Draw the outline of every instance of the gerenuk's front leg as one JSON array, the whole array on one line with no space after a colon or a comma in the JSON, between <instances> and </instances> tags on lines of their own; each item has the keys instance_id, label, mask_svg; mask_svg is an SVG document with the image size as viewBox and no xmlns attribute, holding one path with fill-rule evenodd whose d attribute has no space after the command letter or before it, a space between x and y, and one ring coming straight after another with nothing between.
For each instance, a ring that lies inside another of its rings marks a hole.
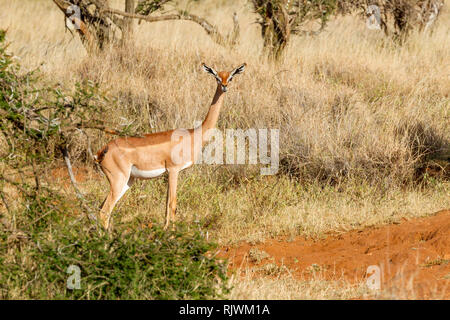
<instances>
[{"instance_id":1,"label":"gerenuk's front leg","mask_svg":"<svg viewBox=\"0 0 450 320\"><path fill-rule=\"evenodd\" d=\"M166 220L164 228L165 230L169 227L170 221L175 222L176 204L176 196L177 188L178 172L180 172L176 169L169 169L168 186L167 200L166 207Z\"/></svg>"}]
</instances>

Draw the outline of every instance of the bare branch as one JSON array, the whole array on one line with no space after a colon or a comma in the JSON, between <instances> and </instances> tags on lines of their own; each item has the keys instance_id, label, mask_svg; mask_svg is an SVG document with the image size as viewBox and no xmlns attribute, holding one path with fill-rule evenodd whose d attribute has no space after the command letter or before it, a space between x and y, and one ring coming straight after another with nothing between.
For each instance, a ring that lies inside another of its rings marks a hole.
<instances>
[{"instance_id":1,"label":"bare branch","mask_svg":"<svg viewBox=\"0 0 450 320\"><path fill-rule=\"evenodd\" d=\"M192 21L200 25L206 32L209 35L218 43L222 45L226 43L225 39L220 33L216 27L203 18L192 14L182 13L166 15L158 16L148 16L137 14L133 14L121 11L116 9L110 8L105 8L104 12L109 13L120 15L124 17L138 19L142 21L153 22L165 21L172 20L181 20Z\"/></svg>"},{"instance_id":2,"label":"bare branch","mask_svg":"<svg viewBox=\"0 0 450 320\"><path fill-rule=\"evenodd\" d=\"M67 132L76 131L82 129L94 129L102 131L106 133L115 135L119 135L123 134L121 132L114 129L110 129L105 126L100 125L84 124L80 123L75 125L69 126L64 128L63 132Z\"/></svg>"},{"instance_id":3,"label":"bare branch","mask_svg":"<svg viewBox=\"0 0 450 320\"><path fill-rule=\"evenodd\" d=\"M217 43L221 45L233 45L237 43L237 38L239 34L239 27L236 13L233 18L234 26L233 31L227 35L222 35L217 27L201 17L184 12L158 16L148 16L153 12L158 9L169 0L160 0L156 6L145 7L145 1L139 3L143 6L138 6L135 11L137 13L129 12L134 1L130 0L127 2L130 6L126 12L109 7L108 2L100 0L79 0L77 5L81 10L81 18L70 15L70 8L74 5L72 0L53 0L67 18L77 25L77 31L85 46L88 51L92 51L95 47L103 48L103 44L111 41L110 37L114 38L114 27L119 28L122 32L122 40L128 36L129 19L137 19L140 21L153 22L173 20L182 20L194 22L201 26L210 37Z\"/></svg>"}]
</instances>

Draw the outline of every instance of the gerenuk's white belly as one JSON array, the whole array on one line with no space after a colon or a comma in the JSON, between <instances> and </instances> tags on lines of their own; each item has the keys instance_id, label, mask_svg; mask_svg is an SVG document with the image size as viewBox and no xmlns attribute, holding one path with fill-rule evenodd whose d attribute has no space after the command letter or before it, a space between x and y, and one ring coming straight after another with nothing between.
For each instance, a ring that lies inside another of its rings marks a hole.
<instances>
[{"instance_id":1,"label":"gerenuk's white belly","mask_svg":"<svg viewBox=\"0 0 450 320\"><path fill-rule=\"evenodd\" d=\"M145 171L147 170L140 170L138 169L133 165L131 169L131 174L130 172L131 177L143 179L148 179L157 177L161 175L166 172L166 168L157 169L151 170Z\"/></svg>"},{"instance_id":2,"label":"gerenuk's white belly","mask_svg":"<svg viewBox=\"0 0 450 320\"><path fill-rule=\"evenodd\" d=\"M167 171L167 169L165 168L156 169L152 170L140 170L136 167L133 165L131 169L130 176L136 178L145 179L149 179L157 177L161 175ZM180 170L180 171L192 165L192 162L187 162Z\"/></svg>"}]
</instances>

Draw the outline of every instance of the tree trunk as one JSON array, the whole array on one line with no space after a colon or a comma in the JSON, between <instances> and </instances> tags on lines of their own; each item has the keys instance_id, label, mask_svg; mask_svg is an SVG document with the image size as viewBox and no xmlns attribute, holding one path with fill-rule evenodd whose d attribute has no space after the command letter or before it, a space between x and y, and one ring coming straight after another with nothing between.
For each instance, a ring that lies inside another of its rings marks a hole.
<instances>
[{"instance_id":1,"label":"tree trunk","mask_svg":"<svg viewBox=\"0 0 450 320\"><path fill-rule=\"evenodd\" d=\"M124 25L122 39L122 43L124 44L131 41L133 36L133 19L131 18L125 17L124 20ZM135 0L126 0L125 3L125 12L127 13L134 14L135 12Z\"/></svg>"},{"instance_id":2,"label":"tree trunk","mask_svg":"<svg viewBox=\"0 0 450 320\"><path fill-rule=\"evenodd\" d=\"M280 57L290 38L290 29L289 18L284 8L285 2L275 3L275 4L269 1L266 4L262 26L262 35L264 42L264 50L271 56L276 59Z\"/></svg>"},{"instance_id":3,"label":"tree trunk","mask_svg":"<svg viewBox=\"0 0 450 320\"><path fill-rule=\"evenodd\" d=\"M116 23L120 24L121 21L114 21L114 17L101 14L107 7L107 2L104 0L52 0L57 5L67 18L71 20L75 26L76 31L79 35L82 42L88 52L94 52L97 50L101 50L109 44L111 43L111 38L113 37L112 28Z\"/></svg>"}]
</instances>

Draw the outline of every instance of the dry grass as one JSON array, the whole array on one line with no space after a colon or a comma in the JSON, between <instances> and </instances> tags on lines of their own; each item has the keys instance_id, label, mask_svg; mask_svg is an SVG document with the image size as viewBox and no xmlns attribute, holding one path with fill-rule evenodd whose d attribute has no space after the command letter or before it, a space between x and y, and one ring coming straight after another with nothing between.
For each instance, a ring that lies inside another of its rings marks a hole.
<instances>
[{"instance_id":1,"label":"dry grass","mask_svg":"<svg viewBox=\"0 0 450 320\"><path fill-rule=\"evenodd\" d=\"M379 290L370 290L364 281L352 283L345 279L337 276L335 280L328 280L318 273L309 279L298 279L289 274L289 272L281 272L267 276L255 276L255 270L248 268L238 272L231 277L230 283L233 288L229 296L232 299L255 300L307 300L328 299L337 300L360 299L404 300L409 299L423 299L416 289L413 285L413 277L400 276L395 285ZM446 293L438 290L432 290L426 299L444 299Z\"/></svg>"},{"instance_id":2,"label":"dry grass","mask_svg":"<svg viewBox=\"0 0 450 320\"><path fill-rule=\"evenodd\" d=\"M348 299L361 298L372 293L368 290L364 283L353 285L343 280L329 281L318 278L313 280L297 280L289 276L284 276L276 278L264 277L252 277L248 274L244 276L237 276L233 277L231 282L233 286L233 290L230 296L231 299L258 300L288 300L331 299Z\"/></svg>"},{"instance_id":3,"label":"dry grass","mask_svg":"<svg viewBox=\"0 0 450 320\"><path fill-rule=\"evenodd\" d=\"M226 187L218 173L209 168L196 168L182 174L178 194L178 219L191 223L197 223L209 232L210 236L221 244L232 244L241 241L256 243L281 235L293 236L300 235L320 237L331 231L343 231L375 225L395 222L405 218L424 216L450 206L449 192L450 188L449 183L440 183L434 188L429 188L425 190L392 188L384 192L370 185L346 185L340 193L333 187L325 187L315 184L306 185L291 181L285 177L275 178L255 178L232 188ZM163 222L164 218L166 183L164 179L138 182L120 202L116 208L115 223L126 222L133 220L145 222L152 220ZM104 180L100 185L97 181L89 181L83 184L85 192L89 192L92 199L98 199L99 204L106 193L108 183Z\"/></svg>"},{"instance_id":4,"label":"dry grass","mask_svg":"<svg viewBox=\"0 0 450 320\"><path fill-rule=\"evenodd\" d=\"M85 79L97 81L118 101L119 108L110 115L119 123L133 122L135 132L153 132L179 127L191 127L205 116L215 85L200 69L201 61L225 70L246 61L249 65L244 75L232 83L218 124L218 128L280 128L282 175L261 178L253 166L198 166L182 174L179 190L179 216L191 223L199 223L212 238L224 244L246 241L256 242L279 235L321 236L330 231L341 231L394 221L403 217L422 216L450 206L450 185L448 181L430 178L419 186L415 179L427 160L447 153L450 137L450 74L449 9L445 8L437 29L430 35L413 35L404 47L398 47L384 39L382 35L366 29L364 23L351 16L337 18L331 22L328 30L317 37L296 38L278 63L272 62L260 55L262 42L249 5L244 0L180 2L194 13L202 14L228 32L232 28L231 17L234 10L239 13L241 25L240 45L233 49L217 46L197 25L186 22L163 22L136 26L135 47L125 50L111 49L96 57L88 57L78 38L64 31L63 17L51 1L25 0L0 0L0 28L9 28L10 48L25 69L41 67L48 80L70 87L77 81ZM362 288L317 280L309 283L283 279L238 279L231 298L259 299L264 298L348 298L362 295ZM166 182L162 179L139 183L122 199L116 208L115 221L163 221ZM99 183L92 177L80 185L92 200L100 204L107 191L106 179ZM84 140L80 135L72 141L72 156L82 159ZM111 137L99 136L94 139L94 150ZM67 197L74 197L70 189Z\"/></svg>"},{"instance_id":5,"label":"dry grass","mask_svg":"<svg viewBox=\"0 0 450 320\"><path fill-rule=\"evenodd\" d=\"M21 58L24 65L32 68L43 62L43 70L55 81L71 84L76 80L87 79L98 81L119 99L121 107L116 114L133 122L138 132L155 131L178 127L192 127L195 120L203 119L215 84L206 76L200 73L200 62L205 61L220 68L228 68L244 61L249 64L246 74L234 83L227 97L226 105L218 124L219 128L281 128L281 145L283 169L291 174L310 179L339 180L342 176L385 181L396 184L410 180L426 155L441 152L447 148L450 134L448 129L450 84L447 61L449 57L448 25L442 24L431 37L416 35L404 47L398 48L387 42L378 34L366 30L364 24L352 17L339 18L330 25L329 31L316 38L297 39L291 44L282 60L276 64L268 61L259 54L260 41L257 27L251 23L254 18L243 1L225 5L222 10L213 10L212 1L204 1L198 5L190 4L194 13L199 12L222 25L224 30L231 26L231 13L234 8L239 8L243 33L238 47L232 50L215 45L196 25L186 22L143 24L136 32L136 47L123 50L112 49L99 57L87 57L78 39L64 33L59 13L51 3L9 1L5 6L2 28L10 26L11 49ZM42 16L47 16L45 33L36 29ZM19 14L23 17L20 24L13 22ZM441 21L449 15L445 11Z\"/></svg>"}]
</instances>

